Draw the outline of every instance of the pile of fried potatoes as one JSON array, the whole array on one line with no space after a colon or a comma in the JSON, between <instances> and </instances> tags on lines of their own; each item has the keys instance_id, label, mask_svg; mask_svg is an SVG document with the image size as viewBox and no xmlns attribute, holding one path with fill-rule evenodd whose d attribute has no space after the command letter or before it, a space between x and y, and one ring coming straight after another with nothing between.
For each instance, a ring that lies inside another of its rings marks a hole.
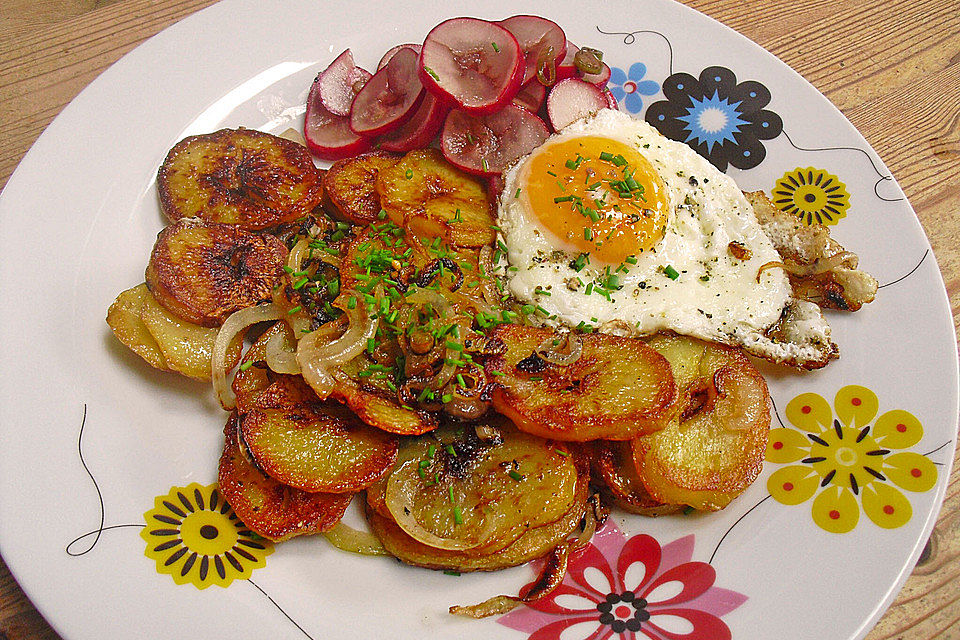
<instances>
[{"instance_id":1,"label":"pile of fried potatoes","mask_svg":"<svg viewBox=\"0 0 960 640\"><path fill-rule=\"evenodd\" d=\"M142 283L120 294L106 317L116 337L153 367L204 380L237 369L225 407L229 410L219 471L220 490L248 528L273 541L331 530L358 493L373 534L387 552L412 565L456 571L496 570L544 556L582 532L594 495L635 514L660 515L686 509L719 510L740 494L759 476L769 428L769 395L763 377L739 350L670 334L640 340L598 332L560 332L522 309L501 291L490 257L495 244L493 199L484 184L448 164L436 150L417 150L400 157L377 151L337 162L327 172L316 169L307 150L295 141L243 128L187 138L171 149L157 176L161 207L170 223L158 236ZM221 329L239 311L260 307L271 311L246 334L231 335L225 357L212 358ZM302 347L309 338L315 352L328 361L307 361Z\"/></svg>"}]
</instances>

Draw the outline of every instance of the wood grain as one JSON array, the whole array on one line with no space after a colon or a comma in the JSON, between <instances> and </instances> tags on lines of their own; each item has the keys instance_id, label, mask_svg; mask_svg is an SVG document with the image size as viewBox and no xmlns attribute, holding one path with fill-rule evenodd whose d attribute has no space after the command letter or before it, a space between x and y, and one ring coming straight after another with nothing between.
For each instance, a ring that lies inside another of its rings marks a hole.
<instances>
[{"instance_id":1,"label":"wood grain","mask_svg":"<svg viewBox=\"0 0 960 640\"><path fill-rule=\"evenodd\" d=\"M715 18L764 46L808 79L838 107L866 137L904 189L930 239L945 280L955 323L960 323L960 12L955 0L906 0L901 2L840 0L742 2L738 0L685 0L687 4ZM159 30L212 3L208 0L0 0L0 188L44 128L77 93L116 59ZM955 460L944 507L931 540L930 550L892 606L868 636L868 640L960 638L960 460ZM0 640L54 640L58 638L26 599L4 564L0 563Z\"/></svg>"}]
</instances>

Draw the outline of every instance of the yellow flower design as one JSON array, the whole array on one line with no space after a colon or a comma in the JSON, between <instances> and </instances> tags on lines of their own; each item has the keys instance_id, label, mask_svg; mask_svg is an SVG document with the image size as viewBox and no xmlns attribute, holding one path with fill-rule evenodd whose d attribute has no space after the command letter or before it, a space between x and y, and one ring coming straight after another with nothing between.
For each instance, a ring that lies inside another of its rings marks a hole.
<instances>
[{"instance_id":1,"label":"yellow flower design","mask_svg":"<svg viewBox=\"0 0 960 640\"><path fill-rule=\"evenodd\" d=\"M274 551L273 544L250 531L239 519L214 485L204 486L194 483L186 487L173 487L169 494L157 497L153 508L145 513L146 527L140 532L147 544L145 555L155 561L158 572L171 575L177 584L191 583L201 590L213 584L226 588L234 579L248 579L254 569L264 566L266 556Z\"/></svg>"},{"instance_id":2,"label":"yellow flower design","mask_svg":"<svg viewBox=\"0 0 960 640\"><path fill-rule=\"evenodd\" d=\"M863 386L849 385L840 389L835 396L833 410L824 398L814 393L805 393L794 398L785 408L786 417L795 428L771 429L766 454L767 461L780 464L799 463L780 468L769 477L767 487L772 496L784 505L798 505L812 498L812 516L817 525L830 532L845 533L857 527L861 509L877 526L896 529L908 522L912 515L911 504L898 488L913 492L926 492L937 483L937 468L928 458L910 451L895 453L891 451L911 447L919 442L923 434L922 424L910 412L897 409L885 412L877 418L879 406L877 395Z\"/></svg>"},{"instance_id":3,"label":"yellow flower design","mask_svg":"<svg viewBox=\"0 0 960 640\"><path fill-rule=\"evenodd\" d=\"M799 168L786 172L777 182L772 192L774 204L780 209L797 216L808 225L818 224L834 225L845 216L850 205L849 201L850 197L843 184L837 177L824 170L811 167Z\"/></svg>"}]
</instances>

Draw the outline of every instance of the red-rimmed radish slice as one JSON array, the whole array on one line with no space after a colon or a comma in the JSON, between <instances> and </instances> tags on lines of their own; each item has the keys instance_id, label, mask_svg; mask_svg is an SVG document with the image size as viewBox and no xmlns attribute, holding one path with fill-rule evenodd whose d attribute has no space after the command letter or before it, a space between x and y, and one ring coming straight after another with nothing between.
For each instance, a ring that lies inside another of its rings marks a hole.
<instances>
[{"instance_id":1,"label":"red-rimmed radish slice","mask_svg":"<svg viewBox=\"0 0 960 640\"><path fill-rule=\"evenodd\" d=\"M515 37L505 28L489 21L473 18L454 18L439 24L427 35L420 54L420 78L426 88L440 98L452 102L455 108L478 114L493 112L510 102L520 88L524 67L523 54Z\"/></svg>"},{"instance_id":2,"label":"red-rimmed radish slice","mask_svg":"<svg viewBox=\"0 0 960 640\"><path fill-rule=\"evenodd\" d=\"M512 102L534 113L537 113L545 101L547 91L546 87L536 80L533 80L522 87L514 98Z\"/></svg>"},{"instance_id":3,"label":"red-rimmed radish slice","mask_svg":"<svg viewBox=\"0 0 960 640\"><path fill-rule=\"evenodd\" d=\"M424 90L417 76L418 64L418 55L413 49L401 48L366 84L354 99L350 114L350 128L357 134L372 137L391 131L410 119L423 98Z\"/></svg>"},{"instance_id":4,"label":"red-rimmed radish slice","mask_svg":"<svg viewBox=\"0 0 960 640\"><path fill-rule=\"evenodd\" d=\"M368 150L371 145L369 140L354 133L349 126L349 117L334 115L323 106L320 91L321 78L317 76L309 93L306 108L304 131L307 146L314 155L325 160L335 160L358 154Z\"/></svg>"},{"instance_id":5,"label":"red-rimmed radish slice","mask_svg":"<svg viewBox=\"0 0 960 640\"><path fill-rule=\"evenodd\" d=\"M513 104L508 104L497 112L479 116L456 110L450 112L445 120L441 136L441 148L447 160L465 171L480 175L493 175L501 172L517 159L525 155L544 142L550 135L549 129L539 117L523 108Z\"/></svg>"},{"instance_id":6,"label":"red-rimmed radish slice","mask_svg":"<svg viewBox=\"0 0 960 640\"><path fill-rule=\"evenodd\" d=\"M543 17L528 15L517 15L503 20L499 23L515 36L524 54L524 68L523 85L529 82L535 77L539 77L542 83L549 86L556 82L556 67L564 57L566 49L566 39L563 30L555 23ZM550 68L543 69L544 65Z\"/></svg>"},{"instance_id":7,"label":"red-rimmed radish slice","mask_svg":"<svg viewBox=\"0 0 960 640\"><path fill-rule=\"evenodd\" d=\"M554 130L558 131L577 120L607 107L607 100L600 89L592 84L576 78L569 78L556 84L551 90L547 98L547 113Z\"/></svg>"},{"instance_id":8,"label":"red-rimmed radish slice","mask_svg":"<svg viewBox=\"0 0 960 640\"><path fill-rule=\"evenodd\" d=\"M409 43L410 44L404 44L398 45L392 48L385 53L378 64L377 71L381 70L399 49L409 48L414 50L419 56L421 49L421 45Z\"/></svg>"},{"instance_id":9,"label":"red-rimmed radish slice","mask_svg":"<svg viewBox=\"0 0 960 640\"><path fill-rule=\"evenodd\" d=\"M369 72L356 66L351 50L347 49L342 53L318 76L319 84L320 98L325 109L335 116L348 116L354 98L371 77Z\"/></svg>"},{"instance_id":10,"label":"red-rimmed radish slice","mask_svg":"<svg viewBox=\"0 0 960 640\"><path fill-rule=\"evenodd\" d=\"M379 148L386 151L401 153L428 146L440 131L450 107L430 93L425 91L424 98L416 112L408 121L381 137L377 140Z\"/></svg>"},{"instance_id":11,"label":"red-rimmed radish slice","mask_svg":"<svg viewBox=\"0 0 960 640\"><path fill-rule=\"evenodd\" d=\"M579 51L579 47L568 41L566 43L566 52L564 58L557 64L557 83L565 79L577 76L578 72L574 62L575 55Z\"/></svg>"},{"instance_id":12,"label":"red-rimmed radish slice","mask_svg":"<svg viewBox=\"0 0 960 640\"><path fill-rule=\"evenodd\" d=\"M615 110L619 110L619 106L618 102L616 98L608 88L603 88L602 93L607 102L607 108Z\"/></svg>"}]
</instances>

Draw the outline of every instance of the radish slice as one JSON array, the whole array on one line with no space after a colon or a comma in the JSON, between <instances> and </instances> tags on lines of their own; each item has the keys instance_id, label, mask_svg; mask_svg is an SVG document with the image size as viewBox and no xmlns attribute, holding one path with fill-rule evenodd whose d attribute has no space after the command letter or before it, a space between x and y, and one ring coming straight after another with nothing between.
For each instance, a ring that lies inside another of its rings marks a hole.
<instances>
[{"instance_id":1,"label":"radish slice","mask_svg":"<svg viewBox=\"0 0 960 640\"><path fill-rule=\"evenodd\" d=\"M607 100L600 89L592 84L576 78L570 78L556 84L552 89L547 98L547 113L554 130L558 131L573 122L607 107Z\"/></svg>"},{"instance_id":2,"label":"radish slice","mask_svg":"<svg viewBox=\"0 0 960 640\"><path fill-rule=\"evenodd\" d=\"M402 44L394 47L387 51L381 59L377 67L377 71L381 70L389 61L400 49L407 48L413 49L419 56L421 49L421 45L417 44Z\"/></svg>"},{"instance_id":3,"label":"radish slice","mask_svg":"<svg viewBox=\"0 0 960 640\"><path fill-rule=\"evenodd\" d=\"M318 76L320 97L325 109L334 115L341 116L349 115L352 102L357 94L371 77L370 73L362 68L356 67L351 50L347 49L342 53Z\"/></svg>"},{"instance_id":4,"label":"radish slice","mask_svg":"<svg viewBox=\"0 0 960 640\"><path fill-rule=\"evenodd\" d=\"M557 66L557 83L565 79L577 76L578 72L573 59L580 48L568 41L566 43L566 51L565 55L561 61Z\"/></svg>"},{"instance_id":5,"label":"radish slice","mask_svg":"<svg viewBox=\"0 0 960 640\"><path fill-rule=\"evenodd\" d=\"M314 155L325 160L335 160L358 154L368 150L371 145L369 140L357 135L349 128L349 117L335 115L323 106L320 93L321 77L317 76L309 93L306 108L304 131L307 146Z\"/></svg>"},{"instance_id":6,"label":"radish slice","mask_svg":"<svg viewBox=\"0 0 960 640\"><path fill-rule=\"evenodd\" d=\"M389 152L404 153L411 150L428 146L440 131L450 107L430 93L426 91L423 100L411 119L378 139L379 148Z\"/></svg>"},{"instance_id":7,"label":"radish slice","mask_svg":"<svg viewBox=\"0 0 960 640\"><path fill-rule=\"evenodd\" d=\"M542 83L549 86L556 82L556 66L563 60L566 50L566 39L563 31L556 23L541 17L529 15L517 15L503 20L498 23L511 32L517 40L524 54L524 68L523 85L529 82L535 77L540 77ZM546 64L550 67L548 76L542 78L538 68L540 64Z\"/></svg>"},{"instance_id":8,"label":"radish slice","mask_svg":"<svg viewBox=\"0 0 960 640\"><path fill-rule=\"evenodd\" d=\"M607 102L607 108L614 110L619 110L619 106L618 102L616 98L608 88L602 89L602 93Z\"/></svg>"},{"instance_id":9,"label":"radish slice","mask_svg":"<svg viewBox=\"0 0 960 640\"><path fill-rule=\"evenodd\" d=\"M512 102L534 113L538 112L545 100L547 91L546 87L539 82L534 80L523 86L514 98Z\"/></svg>"},{"instance_id":10,"label":"radish slice","mask_svg":"<svg viewBox=\"0 0 960 640\"><path fill-rule=\"evenodd\" d=\"M455 108L477 114L490 113L509 103L520 88L524 67L522 51L515 37L506 29L489 21L472 18L454 18L439 24L427 35L420 54L419 74L424 86L441 99L454 103Z\"/></svg>"},{"instance_id":11,"label":"radish slice","mask_svg":"<svg viewBox=\"0 0 960 640\"><path fill-rule=\"evenodd\" d=\"M423 88L417 76L418 62L418 54L411 49L402 48L393 55L386 65L372 77L354 99L350 114L350 128L357 134L372 137L392 130L398 127L411 117L419 106L424 94Z\"/></svg>"},{"instance_id":12,"label":"radish slice","mask_svg":"<svg viewBox=\"0 0 960 640\"><path fill-rule=\"evenodd\" d=\"M540 118L523 108L513 104L508 104L498 112L479 116L456 110L450 112L445 121L441 135L441 148L447 160L465 171L480 175L493 175L501 172L517 159L527 154L546 140L551 132Z\"/></svg>"}]
</instances>

